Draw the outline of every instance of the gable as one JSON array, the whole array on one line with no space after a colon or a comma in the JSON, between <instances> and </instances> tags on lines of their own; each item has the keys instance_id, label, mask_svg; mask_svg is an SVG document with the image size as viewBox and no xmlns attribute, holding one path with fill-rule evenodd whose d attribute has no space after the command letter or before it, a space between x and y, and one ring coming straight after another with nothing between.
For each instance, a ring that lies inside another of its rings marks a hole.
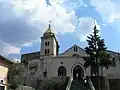
<instances>
[{"instance_id":1,"label":"gable","mask_svg":"<svg viewBox=\"0 0 120 90\"><path fill-rule=\"evenodd\" d=\"M76 55L83 56L87 56L87 55L84 50L85 49L83 49L76 45L73 46L64 52L63 55L68 56L72 56Z\"/></svg>"}]
</instances>

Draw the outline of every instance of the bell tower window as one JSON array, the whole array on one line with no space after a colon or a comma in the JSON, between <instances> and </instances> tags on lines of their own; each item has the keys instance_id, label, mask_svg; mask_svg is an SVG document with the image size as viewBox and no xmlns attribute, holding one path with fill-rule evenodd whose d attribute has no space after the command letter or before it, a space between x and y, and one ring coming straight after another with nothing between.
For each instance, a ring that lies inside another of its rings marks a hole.
<instances>
[{"instance_id":1,"label":"bell tower window","mask_svg":"<svg viewBox=\"0 0 120 90\"><path fill-rule=\"evenodd\" d=\"M49 53L49 48L47 51L48 55Z\"/></svg>"},{"instance_id":2,"label":"bell tower window","mask_svg":"<svg viewBox=\"0 0 120 90\"><path fill-rule=\"evenodd\" d=\"M47 44L48 42L48 47L50 43L48 40Z\"/></svg>"},{"instance_id":3,"label":"bell tower window","mask_svg":"<svg viewBox=\"0 0 120 90\"><path fill-rule=\"evenodd\" d=\"M50 53L49 49L45 49L45 55Z\"/></svg>"},{"instance_id":4,"label":"bell tower window","mask_svg":"<svg viewBox=\"0 0 120 90\"><path fill-rule=\"evenodd\" d=\"M49 46L50 44L49 40L48 42L45 42L45 46Z\"/></svg>"},{"instance_id":5,"label":"bell tower window","mask_svg":"<svg viewBox=\"0 0 120 90\"><path fill-rule=\"evenodd\" d=\"M47 46L47 42L45 42L45 46Z\"/></svg>"},{"instance_id":6,"label":"bell tower window","mask_svg":"<svg viewBox=\"0 0 120 90\"><path fill-rule=\"evenodd\" d=\"M47 54L47 50L45 48L45 54Z\"/></svg>"}]
</instances>

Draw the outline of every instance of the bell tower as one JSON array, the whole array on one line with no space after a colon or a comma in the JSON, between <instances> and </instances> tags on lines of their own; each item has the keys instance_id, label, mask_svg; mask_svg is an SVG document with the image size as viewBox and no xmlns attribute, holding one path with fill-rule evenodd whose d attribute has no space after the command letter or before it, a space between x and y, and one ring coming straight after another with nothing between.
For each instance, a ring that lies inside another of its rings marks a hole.
<instances>
[{"instance_id":1,"label":"bell tower","mask_svg":"<svg viewBox=\"0 0 120 90\"><path fill-rule=\"evenodd\" d=\"M51 27L50 23L49 26L47 30L45 32L41 38L41 46L40 55L46 56L51 55L57 56L55 55L57 55L59 51L59 47L58 42L56 38L54 33L53 32L51 28Z\"/></svg>"}]
</instances>

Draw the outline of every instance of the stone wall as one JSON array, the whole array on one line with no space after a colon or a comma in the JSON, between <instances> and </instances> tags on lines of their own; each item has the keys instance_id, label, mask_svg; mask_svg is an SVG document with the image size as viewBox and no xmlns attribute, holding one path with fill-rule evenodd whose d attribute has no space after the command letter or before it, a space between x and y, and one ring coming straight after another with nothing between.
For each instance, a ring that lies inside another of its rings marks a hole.
<instances>
[{"instance_id":1,"label":"stone wall","mask_svg":"<svg viewBox=\"0 0 120 90\"><path fill-rule=\"evenodd\" d=\"M20 85L21 86L17 86L19 87L15 89L15 90L36 90L33 88L28 86L24 86ZM14 90L14 89L7 89L10 90Z\"/></svg>"}]
</instances>

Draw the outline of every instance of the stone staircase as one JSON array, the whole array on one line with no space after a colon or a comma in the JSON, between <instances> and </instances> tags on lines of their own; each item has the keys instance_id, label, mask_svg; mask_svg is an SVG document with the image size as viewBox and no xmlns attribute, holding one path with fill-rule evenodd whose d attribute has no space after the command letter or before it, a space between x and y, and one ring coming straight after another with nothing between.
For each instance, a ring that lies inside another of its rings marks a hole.
<instances>
[{"instance_id":1,"label":"stone staircase","mask_svg":"<svg viewBox=\"0 0 120 90\"><path fill-rule=\"evenodd\" d=\"M71 78L70 76L67 87L66 86L66 90L95 90L95 89L91 80L89 77L87 77L83 80L84 79L79 79L73 80L72 76ZM86 80L86 84L85 81L84 80Z\"/></svg>"},{"instance_id":2,"label":"stone staircase","mask_svg":"<svg viewBox=\"0 0 120 90\"><path fill-rule=\"evenodd\" d=\"M73 80L71 85L70 90L89 90L87 89L89 88L85 87L84 82L83 82L79 80Z\"/></svg>"},{"instance_id":3,"label":"stone staircase","mask_svg":"<svg viewBox=\"0 0 120 90\"><path fill-rule=\"evenodd\" d=\"M70 89L73 79L72 77L69 77L69 80L67 85L66 90L70 90Z\"/></svg>"}]
</instances>

